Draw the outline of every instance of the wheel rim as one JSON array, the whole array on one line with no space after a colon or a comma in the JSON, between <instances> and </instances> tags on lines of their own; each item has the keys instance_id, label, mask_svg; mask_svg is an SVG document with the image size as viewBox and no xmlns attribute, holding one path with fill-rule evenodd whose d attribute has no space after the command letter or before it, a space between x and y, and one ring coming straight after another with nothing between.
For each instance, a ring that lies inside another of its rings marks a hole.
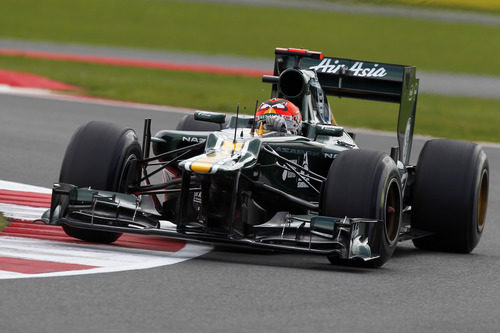
<instances>
[{"instance_id":1,"label":"wheel rim","mask_svg":"<svg viewBox=\"0 0 500 333\"><path fill-rule=\"evenodd\" d=\"M479 232L483 231L486 215L488 196L488 175L487 170L483 170L481 177L479 192L477 218L478 223L477 226Z\"/></svg>"},{"instance_id":2,"label":"wheel rim","mask_svg":"<svg viewBox=\"0 0 500 333\"><path fill-rule=\"evenodd\" d=\"M385 233L387 239L390 244L394 243L396 241L399 234L399 230L401 215L401 198L399 186L395 179L392 179L387 190L386 194L386 198L384 208Z\"/></svg>"}]
</instances>

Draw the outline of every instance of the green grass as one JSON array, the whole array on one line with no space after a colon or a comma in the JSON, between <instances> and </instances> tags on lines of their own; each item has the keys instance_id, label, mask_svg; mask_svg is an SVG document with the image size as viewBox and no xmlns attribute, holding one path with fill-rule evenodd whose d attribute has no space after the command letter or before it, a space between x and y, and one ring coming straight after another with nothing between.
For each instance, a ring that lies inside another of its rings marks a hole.
<instances>
[{"instance_id":1,"label":"green grass","mask_svg":"<svg viewBox=\"0 0 500 333\"><path fill-rule=\"evenodd\" d=\"M8 220L4 217L2 213L0 211L0 232L2 232L5 227L9 224Z\"/></svg>"},{"instance_id":2,"label":"green grass","mask_svg":"<svg viewBox=\"0 0 500 333\"><path fill-rule=\"evenodd\" d=\"M188 107L234 113L237 103L247 107L246 112L251 113L257 99L262 100L269 97L270 86L261 82L259 78L255 78L137 68L132 68L103 65L0 56L0 68L39 74L84 88L86 94L100 97L141 102ZM497 128L500 121L500 101L481 99L420 95L416 123L416 133L436 136L469 140L500 142L500 133ZM398 110L395 104L362 101L330 97L335 117L340 125L355 127L363 127L391 131L395 131Z\"/></svg>"},{"instance_id":3,"label":"green grass","mask_svg":"<svg viewBox=\"0 0 500 333\"><path fill-rule=\"evenodd\" d=\"M474 141L481 141L500 142L500 133L497 128L500 121L500 100L459 97L450 97L425 94L420 94L417 108L415 132L419 134ZM338 123L356 127L360 127L390 131L395 131L397 121L398 105L378 102L373 102L334 98L330 97L329 101L334 107L334 114Z\"/></svg>"},{"instance_id":4,"label":"green grass","mask_svg":"<svg viewBox=\"0 0 500 333\"><path fill-rule=\"evenodd\" d=\"M238 103L243 107L253 110L256 99L261 100L270 96L270 86L262 83L259 78L255 78L198 73L170 71L132 67L111 66L94 64L34 59L19 57L0 56L0 68L32 73L44 76L84 88L84 94L100 97L148 103L187 107L228 112L235 112Z\"/></svg>"},{"instance_id":5,"label":"green grass","mask_svg":"<svg viewBox=\"0 0 500 333\"><path fill-rule=\"evenodd\" d=\"M324 51L327 55L415 65L420 69L440 71L478 73L500 75L500 42L500 27L491 27L469 24L445 23L404 18L358 15L308 10L282 9L199 3L184 3L166 0L2 0L0 4L0 13L4 13L0 22L0 36L24 39L157 49L187 51L211 54L219 53L271 58L275 47L301 47Z\"/></svg>"}]
</instances>

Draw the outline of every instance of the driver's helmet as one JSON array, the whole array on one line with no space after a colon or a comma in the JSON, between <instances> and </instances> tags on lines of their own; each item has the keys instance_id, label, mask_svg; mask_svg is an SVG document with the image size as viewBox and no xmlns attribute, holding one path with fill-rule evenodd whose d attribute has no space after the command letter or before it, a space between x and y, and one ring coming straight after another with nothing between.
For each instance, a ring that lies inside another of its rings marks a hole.
<instances>
[{"instance_id":1,"label":"driver's helmet","mask_svg":"<svg viewBox=\"0 0 500 333\"><path fill-rule=\"evenodd\" d=\"M284 134L293 135L300 135L302 118L299 108L290 101L280 98L274 98L262 103L257 110L255 118L257 129L265 132L274 131Z\"/></svg>"}]
</instances>

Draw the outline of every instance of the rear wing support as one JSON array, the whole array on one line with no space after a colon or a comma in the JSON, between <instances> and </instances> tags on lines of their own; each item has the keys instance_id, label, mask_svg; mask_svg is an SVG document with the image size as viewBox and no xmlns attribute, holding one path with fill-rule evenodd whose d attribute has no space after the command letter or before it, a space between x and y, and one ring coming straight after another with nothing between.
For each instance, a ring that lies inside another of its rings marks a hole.
<instances>
[{"instance_id":1,"label":"rear wing support","mask_svg":"<svg viewBox=\"0 0 500 333\"><path fill-rule=\"evenodd\" d=\"M312 70L316 72L321 86L327 95L395 103L400 104L397 129L397 137L399 148L399 160L405 164L409 165L415 120L419 81L416 77L416 68L412 66L370 62L357 60L339 58L325 57L320 53L297 49L276 49L275 53L274 76L278 76L284 71L289 68ZM273 84L273 89L277 88Z\"/></svg>"}]
</instances>

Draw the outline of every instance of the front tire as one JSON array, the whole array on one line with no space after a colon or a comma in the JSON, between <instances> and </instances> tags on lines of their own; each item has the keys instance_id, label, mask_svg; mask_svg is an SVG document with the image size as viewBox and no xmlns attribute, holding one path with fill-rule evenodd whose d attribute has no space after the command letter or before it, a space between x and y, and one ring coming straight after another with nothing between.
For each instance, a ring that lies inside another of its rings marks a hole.
<instances>
[{"instance_id":1,"label":"front tire","mask_svg":"<svg viewBox=\"0 0 500 333\"><path fill-rule=\"evenodd\" d=\"M72 137L66 151L61 168L59 182L72 184L81 187L89 187L93 189L117 192L126 192L129 185L139 180L140 172L134 166L133 160L139 160L141 156L141 149L136 134L132 129L122 128L110 123L94 121L80 127ZM110 243L116 241L122 233L100 231L78 228L63 224L63 229L69 236L90 242L103 243Z\"/></svg>"},{"instance_id":2,"label":"front tire","mask_svg":"<svg viewBox=\"0 0 500 333\"><path fill-rule=\"evenodd\" d=\"M474 143L441 139L427 141L421 151L417 165L413 196L411 227L433 233L433 235L413 240L414 245L420 249L470 253L478 243L484 229L488 198L489 176L489 167L486 155L480 146Z\"/></svg>"},{"instance_id":3,"label":"front tire","mask_svg":"<svg viewBox=\"0 0 500 333\"><path fill-rule=\"evenodd\" d=\"M321 204L321 215L336 217L344 217L376 219L384 221L384 231L382 237L379 241L380 245L379 252L381 257L365 262L354 262L332 256L328 258L332 264L343 265L351 265L367 267L380 267L391 257L397 245L402 213L402 200L400 174L394 161L385 153L367 150L349 150L341 153L336 157L331 166L324 186Z\"/></svg>"}]
</instances>

